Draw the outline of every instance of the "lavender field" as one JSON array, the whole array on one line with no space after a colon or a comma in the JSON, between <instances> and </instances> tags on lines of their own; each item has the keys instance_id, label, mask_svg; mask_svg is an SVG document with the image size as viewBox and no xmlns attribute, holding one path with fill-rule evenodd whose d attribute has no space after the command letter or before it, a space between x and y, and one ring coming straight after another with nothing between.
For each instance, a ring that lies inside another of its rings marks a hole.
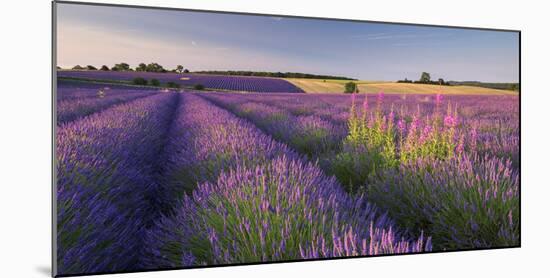
<instances>
[{"instance_id":1,"label":"lavender field","mask_svg":"<svg viewBox=\"0 0 550 278\"><path fill-rule=\"evenodd\" d=\"M223 90L255 92L274 92L297 93L303 93L303 91L286 80L274 78L239 76L231 76L196 74L161 73L149 72L139 72L135 71L131 72L125 71L116 72L104 71L58 71L58 77L100 80L131 81L133 78L140 77L147 79L156 79L163 83L170 82L174 82L183 86L193 86L199 84L204 86L205 88Z\"/></svg>"},{"instance_id":2,"label":"lavender field","mask_svg":"<svg viewBox=\"0 0 550 278\"><path fill-rule=\"evenodd\" d=\"M268 93L270 89L257 93L204 92L185 89L174 90L80 82L59 81L58 85L56 146L57 184L57 232L59 271L65 274L88 273L276 261L519 246L519 96L480 96L352 94L316 94Z\"/></svg>"}]
</instances>

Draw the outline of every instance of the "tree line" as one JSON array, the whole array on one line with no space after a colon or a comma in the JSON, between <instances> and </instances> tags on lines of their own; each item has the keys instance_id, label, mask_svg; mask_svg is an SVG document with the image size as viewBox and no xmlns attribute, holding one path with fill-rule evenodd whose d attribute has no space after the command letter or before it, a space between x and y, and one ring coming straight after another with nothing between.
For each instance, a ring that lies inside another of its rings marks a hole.
<instances>
[{"instance_id":1,"label":"tree line","mask_svg":"<svg viewBox=\"0 0 550 278\"><path fill-rule=\"evenodd\" d=\"M319 79L324 79L347 80L358 80L352 78L340 76L324 75L310 74L306 73L292 72L275 72L253 71L228 71L212 70L210 71L195 71L194 73L208 74L225 75L251 76L266 77L289 78Z\"/></svg>"},{"instance_id":2,"label":"tree line","mask_svg":"<svg viewBox=\"0 0 550 278\"><path fill-rule=\"evenodd\" d=\"M420 77L418 80L412 81L414 80L409 80L406 78L403 80L398 80L397 83L407 83L426 84L438 85L451 86L450 82L446 82L443 78L439 78L436 82L436 80L431 80L431 76L430 73L424 72L422 72Z\"/></svg>"},{"instance_id":3,"label":"tree line","mask_svg":"<svg viewBox=\"0 0 550 278\"><path fill-rule=\"evenodd\" d=\"M208 74L227 75L250 76L267 77L290 78L320 79L347 80L358 80L356 79L342 76L322 75L304 73L294 72L274 72L252 71L227 71L213 70L211 71L196 71L193 73ZM190 73L190 71L181 65L177 65L175 69L169 70L165 69L163 66L157 63L148 63L150 64L140 63L136 68L131 68L129 64L124 62L113 65L113 67L109 67L106 65L101 66L99 69L92 65L83 66L79 65L74 66L71 70L90 70L113 71L127 71L150 72L156 72L165 73L169 72L178 73ZM57 69L61 69L59 66Z\"/></svg>"},{"instance_id":4,"label":"tree line","mask_svg":"<svg viewBox=\"0 0 550 278\"><path fill-rule=\"evenodd\" d=\"M519 91L519 83L502 83L490 82L468 81L450 81L448 82L452 85L461 85L474 86L487 88L498 89L504 90Z\"/></svg>"},{"instance_id":5,"label":"tree line","mask_svg":"<svg viewBox=\"0 0 550 278\"><path fill-rule=\"evenodd\" d=\"M113 65L115 66L109 68L107 65L102 65L99 69L92 65L88 65L84 67L79 65L74 66L71 70L90 70L113 71L128 71L147 72L168 73L166 72L183 73L189 73L190 71L181 65L177 65L175 69L169 70L165 69L163 66L157 63L148 63L150 64L140 63L136 68L131 68L129 64L124 62ZM61 69L59 66L57 69Z\"/></svg>"},{"instance_id":6,"label":"tree line","mask_svg":"<svg viewBox=\"0 0 550 278\"><path fill-rule=\"evenodd\" d=\"M422 72L421 76L420 76L419 80L413 81L406 78L403 80L398 80L397 83L412 83L429 84L450 86L465 85L470 86L474 86L488 88L506 90L519 91L519 83L501 83L491 82L469 81L446 81L440 78L436 81L431 80L430 74L426 72Z\"/></svg>"}]
</instances>

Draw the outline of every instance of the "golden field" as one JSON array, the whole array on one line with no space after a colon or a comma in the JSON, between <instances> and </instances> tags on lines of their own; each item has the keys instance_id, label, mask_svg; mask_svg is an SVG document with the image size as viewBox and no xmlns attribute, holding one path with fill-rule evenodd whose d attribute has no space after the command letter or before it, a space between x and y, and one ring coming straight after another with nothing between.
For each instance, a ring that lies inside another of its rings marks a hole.
<instances>
[{"instance_id":1,"label":"golden field","mask_svg":"<svg viewBox=\"0 0 550 278\"><path fill-rule=\"evenodd\" d=\"M434 94L440 92L444 94L467 95L486 95L490 94L503 95L516 95L519 93L512 91L487 88L472 86L444 86L424 84L405 83L401 83L378 81L360 81L353 81L358 84L360 93L377 93L381 91L388 94ZM349 80L336 80L308 79L286 78L284 79L299 87L307 93L342 93L344 90L344 85Z\"/></svg>"}]
</instances>

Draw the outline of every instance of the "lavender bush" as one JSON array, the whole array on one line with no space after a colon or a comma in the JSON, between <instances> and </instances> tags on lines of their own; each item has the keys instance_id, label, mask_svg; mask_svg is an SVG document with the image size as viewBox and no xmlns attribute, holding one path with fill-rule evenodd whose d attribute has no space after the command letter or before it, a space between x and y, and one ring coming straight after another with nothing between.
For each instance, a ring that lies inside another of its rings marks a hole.
<instances>
[{"instance_id":1,"label":"lavender bush","mask_svg":"<svg viewBox=\"0 0 550 278\"><path fill-rule=\"evenodd\" d=\"M218 182L201 184L190 197L185 197L176 217L161 219L158 223L160 230L150 234L149 240L153 246L153 266L168 266L172 267L207 264L205 265L331 257L419 252L431 250L430 238L422 236L415 240L403 238L387 217L378 213L376 209L362 198L350 198L333 178L327 178L318 167L281 156L269 164L249 169L239 167L219 177Z\"/></svg>"},{"instance_id":2,"label":"lavender bush","mask_svg":"<svg viewBox=\"0 0 550 278\"><path fill-rule=\"evenodd\" d=\"M369 199L388 212L401 228L408 229L413 236L425 232L433 236L434 250L449 250L479 248L514 246L519 245L519 178L517 172L512 170L511 162L496 158L464 155L447 161L426 159L403 165L399 169L386 171L381 178L367 185Z\"/></svg>"}]
</instances>

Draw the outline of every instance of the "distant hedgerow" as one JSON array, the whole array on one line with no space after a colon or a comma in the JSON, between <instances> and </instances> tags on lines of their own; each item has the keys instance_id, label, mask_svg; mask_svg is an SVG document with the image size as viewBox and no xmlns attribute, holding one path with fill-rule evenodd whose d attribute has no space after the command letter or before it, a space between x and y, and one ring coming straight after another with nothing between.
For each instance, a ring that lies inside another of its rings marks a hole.
<instances>
[{"instance_id":1,"label":"distant hedgerow","mask_svg":"<svg viewBox=\"0 0 550 278\"><path fill-rule=\"evenodd\" d=\"M195 84L193 87L193 89L198 90L203 90L205 89L204 85L200 84Z\"/></svg>"},{"instance_id":2,"label":"distant hedgerow","mask_svg":"<svg viewBox=\"0 0 550 278\"><path fill-rule=\"evenodd\" d=\"M147 80L141 77L137 77L132 80L132 82L133 84L138 85L146 85L148 84Z\"/></svg>"},{"instance_id":3,"label":"distant hedgerow","mask_svg":"<svg viewBox=\"0 0 550 278\"><path fill-rule=\"evenodd\" d=\"M160 86L161 84L159 80L157 79L151 79L150 82L151 85L154 86Z\"/></svg>"},{"instance_id":4,"label":"distant hedgerow","mask_svg":"<svg viewBox=\"0 0 550 278\"><path fill-rule=\"evenodd\" d=\"M180 84L170 81L171 82L168 82L166 83L167 87L172 88L180 88Z\"/></svg>"}]
</instances>

